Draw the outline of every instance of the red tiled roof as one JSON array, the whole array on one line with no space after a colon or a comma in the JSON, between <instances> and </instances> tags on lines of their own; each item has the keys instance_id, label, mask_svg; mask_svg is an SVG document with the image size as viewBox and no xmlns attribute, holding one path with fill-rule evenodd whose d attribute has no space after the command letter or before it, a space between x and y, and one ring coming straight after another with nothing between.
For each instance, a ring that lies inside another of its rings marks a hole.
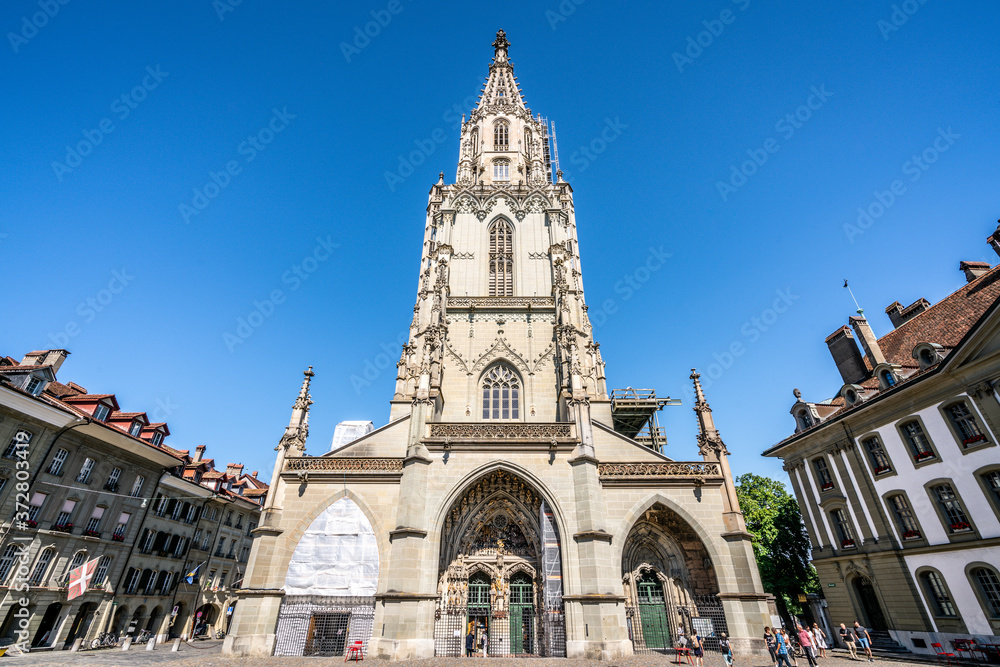
<instances>
[{"instance_id":1,"label":"red tiled roof","mask_svg":"<svg viewBox=\"0 0 1000 667\"><path fill-rule=\"evenodd\" d=\"M115 394L76 394L78 395L68 396L62 399L63 401L72 403L77 402L95 402L107 398L113 398Z\"/></svg>"},{"instance_id":2,"label":"red tiled roof","mask_svg":"<svg viewBox=\"0 0 1000 667\"><path fill-rule=\"evenodd\" d=\"M889 363L913 366L912 349L921 342L937 343L945 347L954 347L1000 296L1000 264L977 279L961 288L930 308L879 339L879 346Z\"/></svg>"}]
</instances>

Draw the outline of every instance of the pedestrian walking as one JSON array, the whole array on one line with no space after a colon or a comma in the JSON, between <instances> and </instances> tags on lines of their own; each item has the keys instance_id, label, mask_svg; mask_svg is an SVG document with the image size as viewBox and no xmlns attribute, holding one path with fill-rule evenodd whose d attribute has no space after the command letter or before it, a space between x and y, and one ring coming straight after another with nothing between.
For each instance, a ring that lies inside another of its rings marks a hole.
<instances>
[{"instance_id":1,"label":"pedestrian walking","mask_svg":"<svg viewBox=\"0 0 1000 667\"><path fill-rule=\"evenodd\" d=\"M765 626L764 631L764 637L763 637L769 653L773 667L778 667L778 661L776 655L777 642L776 641L775 636L772 632L770 627Z\"/></svg>"},{"instance_id":2,"label":"pedestrian walking","mask_svg":"<svg viewBox=\"0 0 1000 667\"><path fill-rule=\"evenodd\" d=\"M856 650L856 637L852 629L846 627L845 623L840 623L840 633L841 639L847 647L850 653L852 660L857 660L858 658Z\"/></svg>"},{"instance_id":3,"label":"pedestrian walking","mask_svg":"<svg viewBox=\"0 0 1000 667\"><path fill-rule=\"evenodd\" d=\"M696 629L691 637L691 645L692 651L697 667L704 667L703 654L704 656L703 641Z\"/></svg>"},{"instance_id":4,"label":"pedestrian walking","mask_svg":"<svg viewBox=\"0 0 1000 667\"><path fill-rule=\"evenodd\" d=\"M726 634L724 632L720 634L720 651L722 651L725 663L726 663L727 667L733 667L733 657L731 645Z\"/></svg>"},{"instance_id":5,"label":"pedestrian walking","mask_svg":"<svg viewBox=\"0 0 1000 667\"><path fill-rule=\"evenodd\" d=\"M475 652L475 635L474 630L470 628L465 640L466 648L466 653L467 657L473 657Z\"/></svg>"},{"instance_id":6,"label":"pedestrian walking","mask_svg":"<svg viewBox=\"0 0 1000 667\"><path fill-rule=\"evenodd\" d=\"M814 640L814 644L819 652L818 657L827 658L826 649L828 648L827 643L828 638L824 630L816 623L812 625Z\"/></svg>"},{"instance_id":7,"label":"pedestrian walking","mask_svg":"<svg viewBox=\"0 0 1000 667\"><path fill-rule=\"evenodd\" d=\"M798 667L797 657L798 649L793 640L786 629L782 628L780 632L783 639L788 648L788 654L792 662L792 667Z\"/></svg>"},{"instance_id":8,"label":"pedestrian walking","mask_svg":"<svg viewBox=\"0 0 1000 667\"><path fill-rule=\"evenodd\" d=\"M783 630L776 630L774 635L776 650L775 648L776 665L784 664L784 667L792 667L788 655L791 649Z\"/></svg>"},{"instance_id":9,"label":"pedestrian walking","mask_svg":"<svg viewBox=\"0 0 1000 667\"><path fill-rule=\"evenodd\" d=\"M487 631L484 627L481 637L482 656L487 658L488 635Z\"/></svg>"},{"instance_id":10,"label":"pedestrian walking","mask_svg":"<svg viewBox=\"0 0 1000 667\"><path fill-rule=\"evenodd\" d=\"M810 632L799 623L797 626L797 632L799 643L811 667L816 667L817 663L815 657L815 653Z\"/></svg>"},{"instance_id":11,"label":"pedestrian walking","mask_svg":"<svg viewBox=\"0 0 1000 667\"><path fill-rule=\"evenodd\" d=\"M874 662L874 660L871 648L871 638L866 628L863 626L856 620L854 623L854 633L857 638L858 643L864 651L869 662Z\"/></svg>"}]
</instances>

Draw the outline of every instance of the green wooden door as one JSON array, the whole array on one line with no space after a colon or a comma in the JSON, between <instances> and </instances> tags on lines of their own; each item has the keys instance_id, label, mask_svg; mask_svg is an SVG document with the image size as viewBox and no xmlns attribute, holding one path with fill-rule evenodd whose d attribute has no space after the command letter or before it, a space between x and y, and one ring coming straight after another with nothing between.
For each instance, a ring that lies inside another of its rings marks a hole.
<instances>
[{"instance_id":1,"label":"green wooden door","mask_svg":"<svg viewBox=\"0 0 1000 667\"><path fill-rule=\"evenodd\" d=\"M532 579L526 573L517 573L512 577L510 585L510 611L509 622L510 650L512 654L533 654L533 606Z\"/></svg>"},{"instance_id":2,"label":"green wooden door","mask_svg":"<svg viewBox=\"0 0 1000 667\"><path fill-rule=\"evenodd\" d=\"M652 572L648 572L642 576L638 583L638 594L641 629L644 642L647 648L668 648L670 644L670 634L667 621L664 592L662 585Z\"/></svg>"}]
</instances>

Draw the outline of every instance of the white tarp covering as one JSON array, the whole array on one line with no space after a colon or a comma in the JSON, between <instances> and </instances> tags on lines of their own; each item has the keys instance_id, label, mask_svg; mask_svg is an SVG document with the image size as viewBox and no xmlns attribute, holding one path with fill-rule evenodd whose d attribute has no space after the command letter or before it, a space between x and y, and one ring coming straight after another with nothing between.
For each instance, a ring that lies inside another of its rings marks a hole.
<instances>
[{"instance_id":1,"label":"white tarp covering","mask_svg":"<svg viewBox=\"0 0 1000 667\"><path fill-rule=\"evenodd\" d=\"M343 421L337 424L331 444L331 451L343 446L375 430L372 421Z\"/></svg>"},{"instance_id":2,"label":"white tarp covering","mask_svg":"<svg viewBox=\"0 0 1000 667\"><path fill-rule=\"evenodd\" d=\"M348 498L341 498L326 509L315 519L299 542L289 564L284 589L287 595L362 596L371 596L375 594L378 580L379 560L376 538L370 523L356 504Z\"/></svg>"}]
</instances>

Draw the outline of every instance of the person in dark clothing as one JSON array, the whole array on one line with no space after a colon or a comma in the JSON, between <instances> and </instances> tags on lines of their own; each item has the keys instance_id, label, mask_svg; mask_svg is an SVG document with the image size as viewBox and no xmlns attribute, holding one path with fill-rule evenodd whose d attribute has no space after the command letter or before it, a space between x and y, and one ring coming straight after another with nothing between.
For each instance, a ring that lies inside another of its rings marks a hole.
<instances>
[{"instance_id":1,"label":"person in dark clothing","mask_svg":"<svg viewBox=\"0 0 1000 667\"><path fill-rule=\"evenodd\" d=\"M473 657L475 650L475 636L474 631L470 629L466 637L466 653L467 657Z\"/></svg>"}]
</instances>

